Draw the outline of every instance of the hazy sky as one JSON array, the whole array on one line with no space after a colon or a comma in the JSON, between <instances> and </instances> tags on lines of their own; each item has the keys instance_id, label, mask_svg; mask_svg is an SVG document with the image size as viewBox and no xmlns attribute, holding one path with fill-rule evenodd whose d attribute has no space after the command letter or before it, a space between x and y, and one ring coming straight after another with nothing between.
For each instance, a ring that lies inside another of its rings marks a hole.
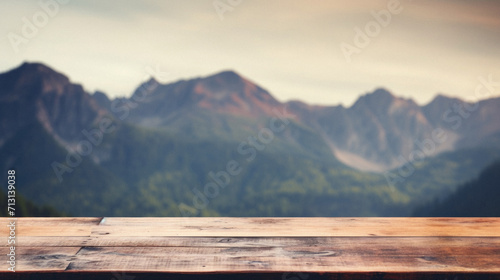
<instances>
[{"instance_id":1,"label":"hazy sky","mask_svg":"<svg viewBox=\"0 0 500 280\"><path fill-rule=\"evenodd\" d=\"M373 1L328 1L214 0L138 1L73 0L54 8L55 0L35 1L0 1L0 12L2 23L0 27L0 71L4 72L26 61L42 62L68 75L73 82L82 83L88 92L101 90L112 96L129 96L154 68L164 73L158 79L164 82L209 75L230 68L267 89L281 101L297 99L316 104L335 105L341 103L348 106L360 95L379 87L385 87L398 96L411 97L421 104L428 102L437 93L460 97L471 96L478 82L477 77L491 74L500 81L500 0L401 0L397 13L391 13L391 20L376 25L371 11L379 12L398 1L393 0ZM371 34L370 41L361 45L348 62L341 48L342 42L356 47L355 41L356 27L365 30L366 26ZM39 3L51 3L48 15ZM29 28L29 24L39 24L35 32ZM219 7L219 14L213 4Z\"/></svg>"}]
</instances>

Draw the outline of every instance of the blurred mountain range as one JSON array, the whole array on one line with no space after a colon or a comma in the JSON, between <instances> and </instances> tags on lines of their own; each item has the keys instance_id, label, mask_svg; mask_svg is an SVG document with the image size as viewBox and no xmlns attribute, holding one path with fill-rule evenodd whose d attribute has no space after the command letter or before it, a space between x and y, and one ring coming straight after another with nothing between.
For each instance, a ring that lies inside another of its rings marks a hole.
<instances>
[{"instance_id":1,"label":"blurred mountain range","mask_svg":"<svg viewBox=\"0 0 500 280\"><path fill-rule=\"evenodd\" d=\"M87 93L82 86L71 82L66 76L41 63L24 63L16 69L0 74L0 166L1 170L16 169L19 179L19 192L32 201L78 216L106 215L133 216L157 215L294 216L349 216L410 215L412 207L452 193L459 184L478 175L481 169L500 157L500 97L482 100L474 104L441 95L425 106L420 106L410 99L396 97L384 88L362 96L349 109L342 106L314 106L298 101L280 102L262 87L232 71L224 71L211 76L162 84L152 78L138 87L130 98L111 99L103 92Z\"/></svg>"}]
</instances>

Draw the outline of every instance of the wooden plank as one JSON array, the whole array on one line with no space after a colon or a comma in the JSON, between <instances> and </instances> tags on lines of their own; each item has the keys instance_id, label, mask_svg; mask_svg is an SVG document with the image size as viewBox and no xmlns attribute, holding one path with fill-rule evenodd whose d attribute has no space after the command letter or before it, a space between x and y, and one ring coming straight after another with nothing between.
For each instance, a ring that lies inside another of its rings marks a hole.
<instances>
[{"instance_id":1,"label":"wooden plank","mask_svg":"<svg viewBox=\"0 0 500 280\"><path fill-rule=\"evenodd\" d=\"M20 225L16 230L16 236L53 236L57 237L76 236L90 236L92 228L89 226L75 226L65 227L43 226L24 226Z\"/></svg>"},{"instance_id":2,"label":"wooden plank","mask_svg":"<svg viewBox=\"0 0 500 280\"><path fill-rule=\"evenodd\" d=\"M16 247L16 272L37 271L64 271L80 249L80 247ZM2 247L0 250L0 255L5 256L9 253L8 248ZM0 266L0 272L8 272L8 265L5 261L5 265Z\"/></svg>"},{"instance_id":3,"label":"wooden plank","mask_svg":"<svg viewBox=\"0 0 500 280\"><path fill-rule=\"evenodd\" d=\"M269 247L290 247L311 246L315 247L324 245L341 246L349 246L362 249L366 247L381 246L388 246L396 243L398 247L407 246L421 246L433 250L444 248L452 253L455 248L473 248L477 252L487 249L495 253L500 254L500 238L492 237L228 237L161 237L155 236L151 237L143 236L132 237L122 236L115 237L111 236L73 237L41 237L22 236L17 238L18 246L31 247L78 247L90 246L95 247L222 247L226 248L235 247L252 247L256 248Z\"/></svg>"},{"instance_id":4,"label":"wooden plank","mask_svg":"<svg viewBox=\"0 0 500 280\"><path fill-rule=\"evenodd\" d=\"M92 227L99 224L102 218L18 218L16 221L16 236L90 236ZM9 227L6 226L12 221L5 218L0 218L0 225L6 225L0 227L0 236L8 236L9 232Z\"/></svg>"},{"instance_id":5,"label":"wooden plank","mask_svg":"<svg viewBox=\"0 0 500 280\"><path fill-rule=\"evenodd\" d=\"M105 225L127 225L131 223L149 225L161 223L176 224L182 224L186 225L210 223L213 224L238 225L258 224L263 225L280 225L292 223L296 224L324 222L338 224L356 226L362 225L365 226L379 226L383 224L391 226L402 223L408 225L464 225L468 224L483 225L490 224L496 227L500 221L500 218L403 218L399 217L390 218L382 217L358 218L314 217L310 218L306 217L280 218L254 218L214 217L189 217L185 218L179 217L162 217L134 218L112 217L104 217L100 224Z\"/></svg>"},{"instance_id":6,"label":"wooden plank","mask_svg":"<svg viewBox=\"0 0 500 280\"><path fill-rule=\"evenodd\" d=\"M291 237L334 236L493 236L500 237L500 218L474 218L470 219L436 218L417 218L413 219L403 218L105 218L99 226L93 227L91 235L129 236L199 236L230 237L269 237L273 236L282 237L287 236ZM133 232L127 229L133 227Z\"/></svg>"},{"instance_id":7,"label":"wooden plank","mask_svg":"<svg viewBox=\"0 0 500 280\"><path fill-rule=\"evenodd\" d=\"M358 254L354 251L328 250L333 248L317 248L317 250L307 250L307 248L296 248L300 251L289 251L279 247L262 249L243 247L239 248L181 247L142 248L136 247L85 247L80 252L77 259L69 265L68 270L83 271L127 271L183 272L187 271L201 273L232 272L230 273L259 271L288 272L373 272L377 271L392 272L420 272L424 271L443 272L472 272L476 271L500 273L499 263L500 258L486 255L418 255L409 255L401 251L388 254Z\"/></svg>"},{"instance_id":8,"label":"wooden plank","mask_svg":"<svg viewBox=\"0 0 500 280\"><path fill-rule=\"evenodd\" d=\"M89 236L63 236L65 237L57 236L16 236L16 242L18 246L29 247L39 247L43 246L48 247L80 247L87 246L87 242L93 239ZM2 244L3 248L9 246L7 243L7 238L0 238L0 242L6 240Z\"/></svg>"},{"instance_id":9,"label":"wooden plank","mask_svg":"<svg viewBox=\"0 0 500 280\"><path fill-rule=\"evenodd\" d=\"M350 238L338 237L336 238L316 238L312 241L308 238L231 238L231 240L211 238L176 238L177 244L151 244L129 243L126 237L120 239L128 246L120 247L106 247L101 245L94 247L84 247L75 258L68 259L67 255L57 257L57 261L73 260L67 269L78 271L114 271L201 272L218 272L225 271L238 272L267 270L272 271L319 271L324 272L347 271L380 271L383 266L393 272L402 272L410 268L416 271L481 271L498 272L500 260L500 238L451 238L429 237L412 238L378 237L366 237ZM41 269L49 257L41 257L42 262L37 255L48 255L32 248L21 248L17 253L23 262L18 270L22 271ZM61 269L63 262L55 262L56 266L51 265L49 269ZM24 264L33 260L35 262L25 270ZM72 254L77 252L70 247ZM168 237L162 241L170 242ZM49 246L42 249L50 251ZM54 249L60 250L61 246ZM178 247L173 245L183 245Z\"/></svg>"},{"instance_id":10,"label":"wooden plank","mask_svg":"<svg viewBox=\"0 0 500 280\"><path fill-rule=\"evenodd\" d=\"M214 273L222 275L254 272L267 274L290 272L305 272L318 274L337 275L342 278L346 275L376 275L382 273L407 276L411 273L447 273L467 273L491 273L487 275L500 276L500 218L286 218L82 218L27 218L19 220L16 241L16 255L18 259L18 272L40 272L57 271L67 273L90 273L89 277L99 273L110 273L118 271L134 272L181 273ZM4 243L0 249L0 255L7 255L8 249ZM0 274L8 270L0 267Z\"/></svg>"},{"instance_id":11,"label":"wooden plank","mask_svg":"<svg viewBox=\"0 0 500 280\"><path fill-rule=\"evenodd\" d=\"M216 272L229 271L234 272L257 271L291 271L314 272L362 271L366 272L375 271L395 272L422 271L447 272L455 271L477 271L500 272L500 238L453 238L431 237L410 238L380 237L363 237L359 238L319 238L313 241L309 238L240 238L222 239L176 238L183 247L147 247L129 243L130 247L86 247L81 251L77 260L70 265L70 270L84 271L128 269L134 271L185 272ZM239 246L242 242L245 246ZM221 247L221 243L226 247Z\"/></svg>"},{"instance_id":12,"label":"wooden plank","mask_svg":"<svg viewBox=\"0 0 500 280\"><path fill-rule=\"evenodd\" d=\"M97 225L101 218L45 218L41 219L31 218L20 218L18 222L17 235L44 236L90 236L89 227L95 235L104 235L108 233L114 236L207 236L211 234L215 236L500 236L500 218L481 218L464 221L458 221L451 218L430 219L420 218L410 219L400 218L286 218L282 220L278 218L141 218L106 218L101 225ZM0 227L1 235L7 235L8 227ZM133 231L124 229L130 227L137 229ZM1 222L7 223L6 217Z\"/></svg>"}]
</instances>

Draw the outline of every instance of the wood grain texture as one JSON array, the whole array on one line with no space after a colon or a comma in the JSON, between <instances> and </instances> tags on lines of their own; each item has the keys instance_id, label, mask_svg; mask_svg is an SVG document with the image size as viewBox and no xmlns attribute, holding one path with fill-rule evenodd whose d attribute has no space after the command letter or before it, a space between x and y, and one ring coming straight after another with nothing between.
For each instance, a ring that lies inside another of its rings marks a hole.
<instances>
[{"instance_id":1,"label":"wood grain texture","mask_svg":"<svg viewBox=\"0 0 500 280\"><path fill-rule=\"evenodd\" d=\"M464 219L442 218L319 218L150 218L146 219L140 218L105 218L99 226L93 228L91 235L129 236L186 236L269 237L273 236L280 237L357 236L491 236L500 237L500 218L480 218ZM134 227L134 232L126 231L130 227Z\"/></svg>"},{"instance_id":2,"label":"wood grain texture","mask_svg":"<svg viewBox=\"0 0 500 280\"><path fill-rule=\"evenodd\" d=\"M296 276L287 277L287 273L308 273L312 279L394 279L398 275L410 279L417 274L427 279L436 275L444 276L443 280L454 275L460 275L459 279L467 279L470 275L492 279L500 279L500 218L495 218L18 218L16 225L16 243L17 275L25 275L28 279L36 273L47 276L49 272L59 272L71 279L80 275L94 276L105 273L112 280L115 272L137 273L151 277L161 274L166 279L174 275L238 275L239 279L245 275L254 275L252 279L303 279ZM6 256L10 249L6 244L7 232L6 227L0 231L2 237L0 249L0 255ZM0 275L8 272L5 264L0 270ZM7 218L2 218L0 222L7 225ZM265 278L274 275L283 278ZM52 279L65 279L60 276Z\"/></svg>"},{"instance_id":3,"label":"wood grain texture","mask_svg":"<svg viewBox=\"0 0 500 280\"><path fill-rule=\"evenodd\" d=\"M18 218L16 221L16 235L19 236L90 236L93 225L98 225L102 218ZM9 228L7 226L11 220L4 218L0 218L0 224L5 226L0 226L0 236L4 237L9 234Z\"/></svg>"},{"instance_id":4,"label":"wood grain texture","mask_svg":"<svg viewBox=\"0 0 500 280\"><path fill-rule=\"evenodd\" d=\"M47 247L40 244L41 247L29 247L17 246L15 251L16 255L16 272L23 271L25 272L30 271L64 271L70 263L73 258L82 247ZM9 253L8 248L2 247L0 250L0 255L5 256ZM0 272L8 272L8 266L5 261L5 265L0 267Z\"/></svg>"}]
</instances>

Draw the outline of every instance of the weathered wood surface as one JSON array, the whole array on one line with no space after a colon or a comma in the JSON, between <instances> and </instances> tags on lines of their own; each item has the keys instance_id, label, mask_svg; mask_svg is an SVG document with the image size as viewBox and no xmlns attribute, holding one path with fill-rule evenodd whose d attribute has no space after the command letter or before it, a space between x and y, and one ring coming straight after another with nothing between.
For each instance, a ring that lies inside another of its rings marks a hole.
<instances>
[{"instance_id":1,"label":"weathered wood surface","mask_svg":"<svg viewBox=\"0 0 500 280\"><path fill-rule=\"evenodd\" d=\"M459 279L475 279L500 279L500 218L18 218L16 230L16 275L30 277L35 273L61 272L74 278L105 273L112 279L114 273L168 273L163 276L194 274L225 275L235 274L242 275L257 273L262 276L281 275L285 279L305 279L300 274L288 277L287 273L305 273L325 279L372 279L396 279L398 275L413 279L411 274L429 278L443 275L443 280L455 275L460 275ZM9 251L7 219L2 217L0 231L1 244L0 253L6 259ZM2 262L0 277L14 277L12 272L8 272L6 262ZM50 277L57 277L51 274L41 274Z\"/></svg>"}]
</instances>

